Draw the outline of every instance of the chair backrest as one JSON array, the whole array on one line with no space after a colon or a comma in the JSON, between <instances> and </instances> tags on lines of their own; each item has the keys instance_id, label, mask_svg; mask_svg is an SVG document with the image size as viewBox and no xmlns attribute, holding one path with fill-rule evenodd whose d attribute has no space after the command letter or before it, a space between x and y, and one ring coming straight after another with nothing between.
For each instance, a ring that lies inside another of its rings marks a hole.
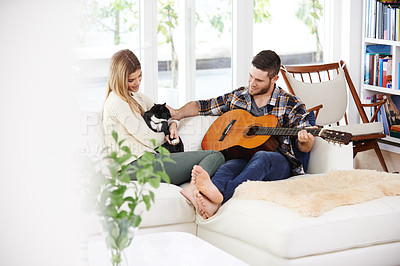
<instances>
[{"instance_id":1,"label":"chair backrest","mask_svg":"<svg viewBox=\"0 0 400 266\"><path fill-rule=\"evenodd\" d=\"M348 70L344 61L342 60L336 63L321 64L317 65L297 66L281 66L287 70L281 70L282 75L288 88L291 93L296 94L293 90L287 78L287 73L291 73L292 75L299 74L303 80L306 76L310 77L317 76L319 80L319 82L323 81L322 78L323 77L327 78L327 80L331 80L333 78L332 74L334 75L336 69L336 73L339 74L339 68L342 68L343 70L347 87L353 99L359 114L361 118L362 123L369 123L373 121L377 121L377 114L381 106L384 102L383 101L379 103L372 105L377 107L375 113L371 119L368 118L364 109L364 107L371 107L367 104L362 104L355 87L352 81ZM346 124L348 124L346 113L344 116L345 118ZM328 72L333 70L333 73ZM322 110L327 108L322 108L321 111L322 113ZM306 108L312 108L312 106L308 107Z\"/></svg>"},{"instance_id":2,"label":"chair backrest","mask_svg":"<svg viewBox=\"0 0 400 266\"><path fill-rule=\"evenodd\" d=\"M297 96L305 103L307 108L312 108L318 105L322 104L323 106L316 119L316 124L322 126L337 123L345 116L348 102L346 80L344 71L342 65L339 63L334 63L330 64L301 66L281 66L281 73L291 93Z\"/></svg>"}]
</instances>

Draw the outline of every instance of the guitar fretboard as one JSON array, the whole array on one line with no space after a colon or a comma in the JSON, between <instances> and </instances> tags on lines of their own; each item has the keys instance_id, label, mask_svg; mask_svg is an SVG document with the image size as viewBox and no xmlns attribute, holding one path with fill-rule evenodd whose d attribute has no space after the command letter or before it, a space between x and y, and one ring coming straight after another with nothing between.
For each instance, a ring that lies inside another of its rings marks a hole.
<instances>
[{"instance_id":1,"label":"guitar fretboard","mask_svg":"<svg viewBox=\"0 0 400 266\"><path fill-rule=\"evenodd\" d=\"M286 128L266 127L259 127L255 133L254 131L254 135L262 135L281 136L297 136L298 132L304 129L297 128ZM315 136L318 136L321 130L320 128L316 128L314 129L305 129L308 132Z\"/></svg>"}]
</instances>

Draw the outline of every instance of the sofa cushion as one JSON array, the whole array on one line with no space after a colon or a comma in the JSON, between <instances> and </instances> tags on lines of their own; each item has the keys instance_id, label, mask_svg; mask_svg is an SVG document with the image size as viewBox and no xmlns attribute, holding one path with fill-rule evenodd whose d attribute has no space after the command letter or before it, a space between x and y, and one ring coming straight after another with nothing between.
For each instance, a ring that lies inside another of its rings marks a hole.
<instances>
[{"instance_id":1,"label":"sofa cushion","mask_svg":"<svg viewBox=\"0 0 400 266\"><path fill-rule=\"evenodd\" d=\"M180 136L184 145L184 151L193 151L202 150L201 143L205 134L210 126L219 116L194 116L196 117L191 117L180 120L180 124L178 130Z\"/></svg>"},{"instance_id":2,"label":"sofa cushion","mask_svg":"<svg viewBox=\"0 0 400 266\"><path fill-rule=\"evenodd\" d=\"M370 134L378 134L383 132L384 131L382 122L373 122L371 123L356 124L337 126L333 126L328 129L351 133L354 136L358 136Z\"/></svg>"},{"instance_id":3,"label":"sofa cushion","mask_svg":"<svg viewBox=\"0 0 400 266\"><path fill-rule=\"evenodd\" d=\"M155 202L149 211L144 211L142 217L142 222L140 227L153 227L174 224L194 222L195 218L195 213L193 205L189 205L185 198L180 194L181 187L171 184L161 183L159 188L153 189L155 196Z\"/></svg>"},{"instance_id":4,"label":"sofa cushion","mask_svg":"<svg viewBox=\"0 0 400 266\"><path fill-rule=\"evenodd\" d=\"M349 249L357 247L371 246L384 243L400 241L400 196L385 197L359 204L339 207L329 211L318 217L304 217L291 210L276 203L266 201L237 199L233 198L222 206L216 215L206 220L197 217L196 222L200 228L235 238L276 256L288 259Z\"/></svg>"}]
</instances>

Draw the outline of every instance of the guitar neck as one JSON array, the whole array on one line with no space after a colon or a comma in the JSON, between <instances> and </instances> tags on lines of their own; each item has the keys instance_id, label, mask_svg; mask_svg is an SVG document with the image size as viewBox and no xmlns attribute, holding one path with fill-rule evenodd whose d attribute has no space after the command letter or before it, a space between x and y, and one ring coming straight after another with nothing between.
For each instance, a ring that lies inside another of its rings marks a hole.
<instances>
[{"instance_id":1,"label":"guitar neck","mask_svg":"<svg viewBox=\"0 0 400 266\"><path fill-rule=\"evenodd\" d=\"M319 136L321 129L319 128L286 128L266 127L259 127L257 131L253 134L256 135L262 135L281 136L297 136L298 132L302 131L300 130L305 130L310 133L314 136Z\"/></svg>"}]
</instances>

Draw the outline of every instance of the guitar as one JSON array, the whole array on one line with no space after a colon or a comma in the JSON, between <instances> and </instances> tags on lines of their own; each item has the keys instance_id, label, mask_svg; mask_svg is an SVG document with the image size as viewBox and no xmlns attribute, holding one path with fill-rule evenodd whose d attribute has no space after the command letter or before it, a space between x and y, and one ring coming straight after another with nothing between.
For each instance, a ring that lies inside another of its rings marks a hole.
<instances>
[{"instance_id":1,"label":"guitar","mask_svg":"<svg viewBox=\"0 0 400 266\"><path fill-rule=\"evenodd\" d=\"M206 133L202 141L202 146L203 150L214 150L223 152L225 157L234 158L249 157L259 150L267 150L271 151L275 150L278 145L277 141L273 136L297 136L298 132L304 129L294 128L276 128L278 120L276 116L270 115L255 117L245 110L240 109L236 109L225 113L218 118L210 127ZM335 143L343 144L347 145L352 140L352 134L338 131L318 128L308 128L303 130L305 130L313 135Z\"/></svg>"}]
</instances>

